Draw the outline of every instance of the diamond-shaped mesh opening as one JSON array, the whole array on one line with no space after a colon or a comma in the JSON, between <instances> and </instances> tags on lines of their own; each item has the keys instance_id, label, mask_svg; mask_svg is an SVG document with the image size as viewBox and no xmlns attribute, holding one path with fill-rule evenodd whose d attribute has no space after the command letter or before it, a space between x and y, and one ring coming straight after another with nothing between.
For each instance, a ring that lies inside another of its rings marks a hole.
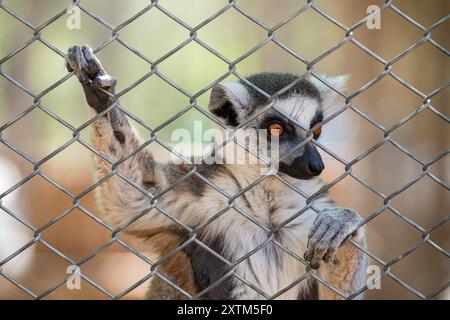
<instances>
[{"instance_id":1,"label":"diamond-shaped mesh opening","mask_svg":"<svg viewBox=\"0 0 450 320\"><path fill-rule=\"evenodd\" d=\"M354 105L362 112L366 115L370 117L385 128L390 128L409 115L417 110L422 105L423 99L413 93L394 79L390 77L385 77L380 81L373 85L370 90L365 91L356 97L353 101ZM401 104L399 106L399 100Z\"/></svg>"},{"instance_id":2,"label":"diamond-shaped mesh opening","mask_svg":"<svg viewBox=\"0 0 450 320\"><path fill-rule=\"evenodd\" d=\"M325 52L331 47L340 42L345 36L345 31L323 17L318 13L312 9L308 9L277 30L275 34L278 40L292 50L301 56L312 61L317 56L317 52ZM323 39L322 41L317 41L311 46L306 46L303 44L310 42L311 37L317 36ZM314 35L310 31L315 29L321 31ZM322 36L327 33L327 37Z\"/></svg>"},{"instance_id":3,"label":"diamond-shaped mesh opening","mask_svg":"<svg viewBox=\"0 0 450 320\"><path fill-rule=\"evenodd\" d=\"M223 55L230 60L234 60L257 45L266 38L266 34L265 30L261 28L235 10L231 9L225 12L205 26L199 30L198 35L206 44ZM243 40L239 45L234 41L238 37Z\"/></svg>"},{"instance_id":4,"label":"diamond-shaped mesh opening","mask_svg":"<svg viewBox=\"0 0 450 320\"><path fill-rule=\"evenodd\" d=\"M100 52L98 56L105 68L112 70L117 76L117 78L122 80L117 85L116 89L118 92L134 84L138 80L150 72L150 65L144 60L139 58L131 51L124 46L117 42L113 42ZM126 65L120 64L116 59L118 52L120 56L126 56L130 63Z\"/></svg>"},{"instance_id":5,"label":"diamond-shaped mesh opening","mask_svg":"<svg viewBox=\"0 0 450 320\"><path fill-rule=\"evenodd\" d=\"M37 295L45 294L50 291L55 287L59 286L59 284L67 275L67 268L70 264L65 259L43 244L39 242L32 245L24 250L18 255L4 264L2 268L2 273L13 279L32 292ZM35 268L28 270L16 270L16 264L26 264L29 263L33 263Z\"/></svg>"},{"instance_id":6,"label":"diamond-shaped mesh opening","mask_svg":"<svg viewBox=\"0 0 450 320\"><path fill-rule=\"evenodd\" d=\"M437 131L429 128L438 128L444 126L446 122L441 118L437 116L432 112L428 110L425 110L416 116L407 123L406 123L393 132L392 137L400 144L406 148L418 158L423 161L428 162L432 160L437 156L445 152L445 151L450 145L448 141L446 143L439 142L438 135L441 134ZM421 137L417 138L412 141L411 136L412 130L419 130L422 132Z\"/></svg>"},{"instance_id":7,"label":"diamond-shaped mesh opening","mask_svg":"<svg viewBox=\"0 0 450 320\"><path fill-rule=\"evenodd\" d=\"M0 241L0 298L75 299L135 298L150 297L159 288L168 296L183 298L216 298L234 286L240 289L232 294L242 297L276 299L308 298L304 290L313 280L325 296L336 298L433 299L448 298L448 180L448 78L446 72L449 46L446 31L449 21L445 2L413 4L409 1L303 1L299 2L205 1L188 2L162 1L75 1L75 11L80 13L81 29L68 29L67 4L48 2L4 1L0 2L0 190L0 237L8 237L8 241ZM178 128L195 138L186 145L195 156L204 155L205 130L226 125L207 111L211 89L221 81L246 81L245 76L265 70L306 74L323 83L324 75L349 74L347 87L338 89L335 113L326 116L322 138L314 142L326 165L322 184L292 182L279 172L272 177L253 174L247 167L233 168L242 173L223 183L227 170L219 166L204 170L179 150L171 134ZM337 205L353 208L361 215L367 236L367 246L354 240L345 245L370 258L370 263L381 271L381 289L355 288L355 292L346 293L319 271L314 273L298 248L306 245L307 238L291 239L292 233L282 231L308 226L320 210L325 191L337 200ZM116 145L100 146L89 139L99 117L79 111L86 103L78 80L62 66L69 46L89 42L107 71L118 79L117 91L122 111L143 139L118 156ZM150 166L149 151L157 161L183 160L173 179L167 171L156 172L168 177L156 188L149 177L139 175L139 166ZM195 280L176 276L181 265L197 263L208 258L214 270L197 269ZM381 29L367 29L367 7L375 4L381 8ZM92 157L103 166L103 173L92 178ZM99 190L113 195L109 203L95 198ZM281 189L294 203L276 202ZM128 193L114 196L115 184L119 185ZM164 233L158 228L149 230L145 225L159 222ZM242 240L234 247L225 241L230 238ZM181 214L174 208L181 203L185 208ZM271 213L283 209L282 217ZM81 288L72 288L76 278ZM228 225L220 234L213 233Z\"/></svg>"},{"instance_id":8,"label":"diamond-shaped mesh opening","mask_svg":"<svg viewBox=\"0 0 450 320\"><path fill-rule=\"evenodd\" d=\"M398 19L398 15L391 10L386 10L381 13L381 18L385 27L378 30L371 30L367 28L358 28L355 33L355 36L369 49L377 54L381 54L380 50L376 44L380 42L390 43L390 45L382 48L383 58L390 60L394 58L412 45L417 41L422 38L423 33L417 28L407 21L403 19Z\"/></svg>"},{"instance_id":9,"label":"diamond-shaped mesh opening","mask_svg":"<svg viewBox=\"0 0 450 320\"><path fill-rule=\"evenodd\" d=\"M360 67L365 69L365 73L359 73L351 76L348 82L348 92L352 93L358 90L384 72L384 66L365 52L361 50L354 44L350 42L346 42L340 47L333 51L323 59L317 62L317 69L320 73L336 75L337 74L345 74L349 67L349 65L353 63L346 58L350 56L355 57L355 58ZM321 54L327 54L326 50Z\"/></svg>"},{"instance_id":10,"label":"diamond-shaped mesh opening","mask_svg":"<svg viewBox=\"0 0 450 320\"><path fill-rule=\"evenodd\" d=\"M365 182L364 180L360 180L361 178L353 173L346 177L330 189L330 195L337 200L337 204L343 207L354 208L364 218L368 218L381 207L383 206L383 199L376 193L359 181ZM350 189L354 190L354 194L350 194L345 191ZM359 196L355 196L356 193Z\"/></svg>"},{"instance_id":11,"label":"diamond-shaped mesh opening","mask_svg":"<svg viewBox=\"0 0 450 320\"><path fill-rule=\"evenodd\" d=\"M2 65L3 71L19 82L29 90L36 93L40 92L47 88L62 77L66 75L66 71L61 67L61 63L64 59L43 44L38 42L33 42ZM21 74L17 67L22 61L30 59L30 55L33 57L45 62L46 63L30 64L27 68L29 73L25 73ZM39 81L35 81L30 75L33 74L39 77Z\"/></svg>"},{"instance_id":12,"label":"diamond-shaped mesh opening","mask_svg":"<svg viewBox=\"0 0 450 320\"><path fill-rule=\"evenodd\" d=\"M412 64L416 64L416 68L421 71L422 76L428 72L432 73L443 67L438 62L443 58L448 57L446 53L441 51L433 45L427 42L425 42L392 66L397 71L399 76L409 83L423 92L428 93L433 91L446 83L446 79L444 75L431 78L429 81L424 81L424 77L418 77L412 73L409 67ZM427 60L423 58L427 56Z\"/></svg>"},{"instance_id":13,"label":"diamond-shaped mesh opening","mask_svg":"<svg viewBox=\"0 0 450 320\"><path fill-rule=\"evenodd\" d=\"M385 143L368 155L367 157L370 161L359 161L354 167L355 172L361 176L364 180L374 180L360 173L364 171L369 171L363 167L369 165L372 167L371 174L392 174L399 173L395 179L384 180L378 184L372 184L379 191L388 195L393 193L397 190L407 186L411 182L421 174L421 166L407 155L389 143Z\"/></svg>"},{"instance_id":14,"label":"diamond-shaped mesh opening","mask_svg":"<svg viewBox=\"0 0 450 320\"><path fill-rule=\"evenodd\" d=\"M374 126L368 126L368 122L366 118L359 113L358 110L347 109L335 117L327 126L328 130L324 130L323 135L323 144L330 149L336 154L349 162L363 154L370 148L383 140L383 132L378 128ZM361 142L357 141L362 132L367 133L367 139ZM333 156L329 155L325 155L323 158L333 160ZM359 108L355 102L356 108ZM347 129L351 127L351 131Z\"/></svg>"},{"instance_id":15,"label":"diamond-shaped mesh opening","mask_svg":"<svg viewBox=\"0 0 450 320\"><path fill-rule=\"evenodd\" d=\"M69 29L67 26L67 16L65 15L53 22L42 30L42 38L53 46L56 50L60 50L59 53L63 54L67 47L72 44L72 40L78 43L90 43L94 46L98 46L101 45L105 38L109 37L110 29L105 26L100 25L93 17L82 11L81 13L82 26L83 30L89 30L89 32L81 32L75 29Z\"/></svg>"},{"instance_id":16,"label":"diamond-shaped mesh opening","mask_svg":"<svg viewBox=\"0 0 450 320\"><path fill-rule=\"evenodd\" d=\"M92 154L85 147L78 143L74 143L69 146L45 162L41 167L41 172L48 178L56 183L66 191L75 194L79 193L91 183L92 177L88 172L82 173L78 173L76 177L70 171L62 175L61 172L63 167L69 164L71 167L80 168L76 171L81 171L85 167L92 164ZM72 182L76 180L76 185Z\"/></svg>"},{"instance_id":17,"label":"diamond-shaped mesh opening","mask_svg":"<svg viewBox=\"0 0 450 320\"><path fill-rule=\"evenodd\" d=\"M419 247L392 267L392 272L415 289L425 295L431 294L436 288L440 288L446 284L445 276L447 275L450 261L447 257L427 243L426 243ZM419 277L415 277L414 274L428 274L431 273L443 274L443 277L437 277L432 280L426 279Z\"/></svg>"},{"instance_id":18,"label":"diamond-shaped mesh opening","mask_svg":"<svg viewBox=\"0 0 450 320\"><path fill-rule=\"evenodd\" d=\"M0 14L0 22L5 29L15 33L15 37L9 37L7 32L2 33L0 36L0 42L3 44L0 50L0 56L4 57L9 54L9 48L15 48L19 47L22 43L26 42L30 37L28 34L29 29L18 21L13 17L7 14L6 12L2 11Z\"/></svg>"},{"instance_id":19,"label":"diamond-shaped mesh opening","mask_svg":"<svg viewBox=\"0 0 450 320\"><path fill-rule=\"evenodd\" d=\"M14 189L5 196L3 198L4 203L2 203L5 207L24 217L26 221L27 221L37 228L42 226L65 211L70 209L72 206L72 200L70 196L40 175L33 175L32 177L28 176L23 180L21 185ZM17 199L23 197L31 197L34 199L32 203L29 202L21 204ZM45 190L37 194L36 190ZM47 199L53 199L50 203ZM20 208L14 208L14 206L20 206ZM11 188L18 185L11 185Z\"/></svg>"},{"instance_id":20,"label":"diamond-shaped mesh opening","mask_svg":"<svg viewBox=\"0 0 450 320\"><path fill-rule=\"evenodd\" d=\"M150 272L150 266L144 261L118 244L114 242L113 244L82 265L80 269L88 277L102 287L115 295L120 294L143 278L145 278ZM140 288L135 289L137 292L130 293L130 297L142 295L145 291L145 286L148 286L148 281ZM108 280L110 276L114 277L121 278L121 282L112 283ZM108 270L107 272L98 274L97 269Z\"/></svg>"},{"instance_id":21,"label":"diamond-shaped mesh opening","mask_svg":"<svg viewBox=\"0 0 450 320\"><path fill-rule=\"evenodd\" d=\"M392 200L393 205L401 211L406 216L411 219L424 228L430 228L437 224L447 217L448 217L448 212L437 209L442 205L448 205L449 203L446 195L448 191L442 188L442 186L435 181L428 177L424 177L412 186L400 194ZM435 193L437 202L433 203L430 199L430 192ZM431 219L429 216L430 212L435 212ZM413 194L415 198L412 199Z\"/></svg>"},{"instance_id":22,"label":"diamond-shaped mesh opening","mask_svg":"<svg viewBox=\"0 0 450 320\"><path fill-rule=\"evenodd\" d=\"M0 108L0 118L2 121L2 126L8 120L13 120L19 117L24 113L25 113L36 106L33 103L33 97L10 81L3 77L0 80L2 90L1 93L3 98L7 99L9 108Z\"/></svg>"},{"instance_id":23,"label":"diamond-shaped mesh opening","mask_svg":"<svg viewBox=\"0 0 450 320\"><path fill-rule=\"evenodd\" d=\"M215 56L198 44L192 41L184 46L182 48L166 59L162 61L158 67L161 72L175 83L192 94L196 93L216 80L221 76L227 72L227 66L222 60ZM182 74L178 70L186 70Z\"/></svg>"},{"instance_id":24,"label":"diamond-shaped mesh opening","mask_svg":"<svg viewBox=\"0 0 450 320\"><path fill-rule=\"evenodd\" d=\"M251 55L244 57L246 58L236 66L237 71L241 74L251 74L252 70L263 61L266 63L270 63L271 67L270 70L276 72L286 72L283 66L283 61L288 61L292 66L296 73L303 74L306 70L306 66L298 57L304 58L294 51L290 50L286 50L282 47L273 42L268 42L262 47ZM273 57L277 57L276 59Z\"/></svg>"},{"instance_id":25,"label":"diamond-shaped mesh opening","mask_svg":"<svg viewBox=\"0 0 450 320\"><path fill-rule=\"evenodd\" d=\"M371 252L372 252L385 261L389 261L396 258L402 254L411 246L421 239L421 233L412 226L393 213L391 210L385 210L367 224L367 233L369 241L376 241L377 245L372 247ZM397 229L392 230L388 233L383 227L384 225L395 224ZM384 254L387 252L386 247L390 249L388 254Z\"/></svg>"},{"instance_id":26,"label":"diamond-shaped mesh opening","mask_svg":"<svg viewBox=\"0 0 450 320\"><path fill-rule=\"evenodd\" d=\"M12 144L23 152L30 155L37 160L42 160L49 154L53 152L70 141L72 137L70 131L66 129L63 125L38 108L35 108L20 119L20 123L16 122L9 126L3 132L5 140ZM46 146L37 149L36 144L43 144L43 141L46 141ZM29 137L35 137L36 139L33 144ZM45 127L40 127L37 123L43 123ZM58 132L58 135L52 135L52 132ZM23 125L28 129L24 130Z\"/></svg>"},{"instance_id":27,"label":"diamond-shaped mesh opening","mask_svg":"<svg viewBox=\"0 0 450 320\"><path fill-rule=\"evenodd\" d=\"M133 89L132 94L125 94L121 100L121 103L132 113L141 119L152 128L154 128L163 123L170 117L174 115L185 107L189 105L189 98L171 86L156 75L152 75ZM164 114L159 112L153 116L148 113L149 109L160 110L165 110ZM161 96L170 96L171 100L157 100Z\"/></svg>"},{"instance_id":28,"label":"diamond-shaped mesh opening","mask_svg":"<svg viewBox=\"0 0 450 320\"><path fill-rule=\"evenodd\" d=\"M121 37L130 45L134 47L142 53L150 58L155 60L157 59L176 47L188 38L189 32L184 28L168 17L160 11L154 8L152 8L132 22L124 27L121 31ZM164 29L171 30L169 34L161 32L147 32L150 30Z\"/></svg>"},{"instance_id":29,"label":"diamond-shaped mesh opening","mask_svg":"<svg viewBox=\"0 0 450 320\"><path fill-rule=\"evenodd\" d=\"M93 220L87 215L82 212L78 209L75 209L68 214L57 221L49 228L45 229L42 233L42 238L51 244L52 246L61 251L63 248L66 255L75 261L77 261L83 258L110 239L110 232L100 224L92 224Z\"/></svg>"}]
</instances>

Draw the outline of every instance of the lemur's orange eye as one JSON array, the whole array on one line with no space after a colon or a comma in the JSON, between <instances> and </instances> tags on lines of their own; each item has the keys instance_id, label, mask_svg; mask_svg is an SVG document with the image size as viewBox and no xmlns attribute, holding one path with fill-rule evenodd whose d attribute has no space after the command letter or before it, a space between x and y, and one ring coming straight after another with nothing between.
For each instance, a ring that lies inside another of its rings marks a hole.
<instances>
[{"instance_id":1,"label":"lemur's orange eye","mask_svg":"<svg viewBox=\"0 0 450 320\"><path fill-rule=\"evenodd\" d=\"M321 127L318 127L314 129L313 132L314 137L317 138L320 136L321 132Z\"/></svg>"},{"instance_id":2,"label":"lemur's orange eye","mask_svg":"<svg viewBox=\"0 0 450 320\"><path fill-rule=\"evenodd\" d=\"M282 135L284 131L284 130L283 126L278 123L271 123L268 128L271 135L274 136L278 137Z\"/></svg>"}]
</instances>

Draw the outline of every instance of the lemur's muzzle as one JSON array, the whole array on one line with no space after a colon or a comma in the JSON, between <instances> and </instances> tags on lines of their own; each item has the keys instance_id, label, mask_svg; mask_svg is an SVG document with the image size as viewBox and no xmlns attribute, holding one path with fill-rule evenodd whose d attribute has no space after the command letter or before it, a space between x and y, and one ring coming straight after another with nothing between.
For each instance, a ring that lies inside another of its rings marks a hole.
<instances>
[{"instance_id":1,"label":"lemur's muzzle","mask_svg":"<svg viewBox=\"0 0 450 320\"><path fill-rule=\"evenodd\" d=\"M311 143L307 143L304 148L304 152L300 157L296 157L289 165L282 163L280 163L280 171L298 179L308 179L319 175L324 169L324 165L320 155L315 146Z\"/></svg>"}]
</instances>

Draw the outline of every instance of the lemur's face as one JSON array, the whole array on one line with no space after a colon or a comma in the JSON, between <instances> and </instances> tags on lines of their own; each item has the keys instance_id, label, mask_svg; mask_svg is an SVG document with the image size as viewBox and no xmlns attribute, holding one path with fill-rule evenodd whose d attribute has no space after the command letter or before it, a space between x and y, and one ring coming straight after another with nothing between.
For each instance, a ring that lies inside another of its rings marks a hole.
<instances>
[{"instance_id":1,"label":"lemur's face","mask_svg":"<svg viewBox=\"0 0 450 320\"><path fill-rule=\"evenodd\" d=\"M319 175L324 169L324 165L321 157L315 146L312 142L308 142L301 147L297 147L307 136L307 132L304 128L309 129L314 128L313 133L313 138L318 139L321 133L321 127L316 125L320 123L323 119L323 115L318 101L314 98L304 97L294 95L287 98L274 101L275 110L270 110L259 117L256 122L258 129L267 129L268 141L274 136L278 138L279 166L280 171L298 179L308 179Z\"/></svg>"},{"instance_id":2,"label":"lemur's face","mask_svg":"<svg viewBox=\"0 0 450 320\"><path fill-rule=\"evenodd\" d=\"M267 98L252 87L245 83L227 83L213 87L209 108L217 116L223 119L226 124L235 127L245 123L242 127L246 136L254 134L260 129L266 129L269 149L273 147L270 142L274 136L278 139L279 170L283 173L298 179L308 179L319 175L324 169L323 161L315 145L310 141L300 147L299 144L306 139L309 129L315 140L321 136L321 123L324 117L324 113L331 101L330 97L334 92L318 82L312 80L302 79L291 88L272 101L272 107L247 123L244 122L268 107ZM271 73L263 73L248 77L248 81L268 94L272 95L297 80L297 76L289 74ZM341 86L343 78L335 78L334 85Z\"/></svg>"}]
</instances>

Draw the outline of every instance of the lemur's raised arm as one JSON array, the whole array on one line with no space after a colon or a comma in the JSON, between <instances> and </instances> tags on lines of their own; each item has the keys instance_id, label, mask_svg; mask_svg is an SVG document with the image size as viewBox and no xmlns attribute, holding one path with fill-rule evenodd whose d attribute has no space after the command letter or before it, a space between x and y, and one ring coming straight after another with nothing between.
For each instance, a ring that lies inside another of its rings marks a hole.
<instances>
[{"instance_id":1,"label":"lemur's raised arm","mask_svg":"<svg viewBox=\"0 0 450 320\"><path fill-rule=\"evenodd\" d=\"M106 180L97 188L99 203L115 227L125 227L123 231L141 237L145 246L164 256L177 248L177 254L169 256L158 266L147 297L154 299L177 299L191 296L209 299L255 299L273 297L288 299L336 299L341 297L315 279L321 279L346 297L365 285L366 261L364 254L351 243L342 244L350 235L364 246L364 230L358 226L362 219L353 210L333 207L333 202L325 195L315 199L312 205L320 211L319 215L311 209L301 212L306 205L305 199L274 176L268 177L235 199L230 207L229 198L213 189L208 183L193 174L187 175L192 168L186 164L158 164L146 148L140 149L142 142L129 120L112 102L116 80L107 73L88 46L74 46L68 51L67 66L69 71L73 71L82 84L88 103L96 113L103 113L92 125L92 144L102 157L95 156L95 173ZM305 78L274 100L275 110L269 110L248 123L243 129L251 135L254 129L265 129L272 135L279 137L280 156L287 155L280 162L280 175L295 187L308 194L312 194L324 186L317 176L325 169L322 160L313 143L309 142L300 148L295 148L305 137L305 133L292 119L313 130L316 138L320 135L320 124L324 116L324 110L333 103L333 92L314 81ZM267 99L244 82L222 84L213 88L209 107L211 112L231 126L236 126L266 105ZM196 164L196 172L224 190L229 195L233 196L260 177L261 171L258 165L225 164ZM299 78L289 74L263 73L248 78L249 81L269 94L275 93ZM114 168L103 157L113 163L119 161L118 172L109 176ZM162 195L155 202L144 191ZM194 230L197 237L194 242L185 226ZM200 241L213 251L206 250L196 241ZM178 247L187 240L191 241L188 246ZM308 271L308 278L298 281Z\"/></svg>"}]
</instances>

